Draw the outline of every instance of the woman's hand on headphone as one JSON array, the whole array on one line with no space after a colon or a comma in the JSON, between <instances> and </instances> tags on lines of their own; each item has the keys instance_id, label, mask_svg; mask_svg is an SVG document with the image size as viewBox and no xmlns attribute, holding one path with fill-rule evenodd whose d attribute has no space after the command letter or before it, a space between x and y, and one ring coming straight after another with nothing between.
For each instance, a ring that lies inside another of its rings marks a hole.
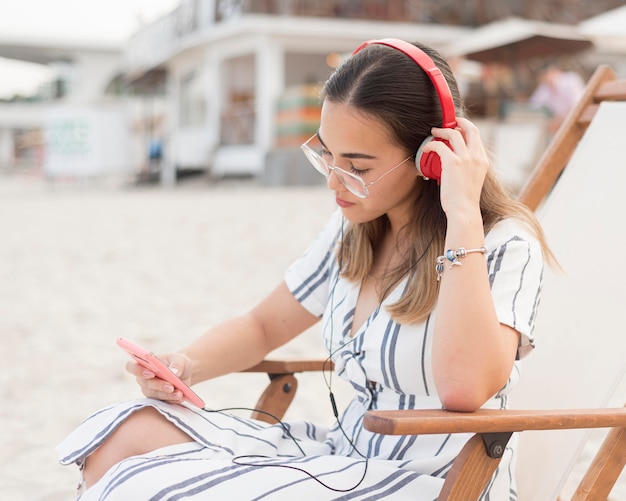
<instances>
[{"instance_id":1,"label":"woman's hand on headphone","mask_svg":"<svg viewBox=\"0 0 626 501\"><path fill-rule=\"evenodd\" d=\"M439 155L442 167L440 193L441 203L448 219L464 216L469 213L474 213L479 209L480 197L485 178L490 164L488 156L481 139L478 128L469 120L458 117L456 128L432 128L433 137L447 141L449 146L441 141L432 141L424 147L424 151L433 151Z\"/></svg>"}]
</instances>

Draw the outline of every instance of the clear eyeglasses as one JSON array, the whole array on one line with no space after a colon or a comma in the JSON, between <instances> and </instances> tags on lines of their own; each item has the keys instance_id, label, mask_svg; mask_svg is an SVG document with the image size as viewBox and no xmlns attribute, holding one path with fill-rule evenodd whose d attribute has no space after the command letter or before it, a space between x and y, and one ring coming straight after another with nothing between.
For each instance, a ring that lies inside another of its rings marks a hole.
<instances>
[{"instance_id":1,"label":"clear eyeglasses","mask_svg":"<svg viewBox=\"0 0 626 501\"><path fill-rule=\"evenodd\" d=\"M345 188L347 188L351 193L360 198L366 198L369 193L368 188L388 174L396 169L414 156L412 154L398 164L374 180L366 184L361 177L328 163L319 152L309 145L312 140L318 140L317 133L300 146L309 161L315 168L319 172L327 178L334 172L337 178Z\"/></svg>"}]
</instances>

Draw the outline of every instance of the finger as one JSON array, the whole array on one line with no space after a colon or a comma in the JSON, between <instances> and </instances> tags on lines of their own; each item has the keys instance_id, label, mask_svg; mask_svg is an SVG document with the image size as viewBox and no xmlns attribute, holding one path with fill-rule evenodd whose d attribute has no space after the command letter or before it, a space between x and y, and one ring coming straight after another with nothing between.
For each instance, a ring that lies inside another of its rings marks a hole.
<instances>
[{"instance_id":1,"label":"finger","mask_svg":"<svg viewBox=\"0 0 626 501\"><path fill-rule=\"evenodd\" d=\"M179 402L183 400L183 396L181 391L175 388L172 384L157 377L147 379L141 377L137 377L137 381L140 386L143 393L146 397L167 401Z\"/></svg>"},{"instance_id":2,"label":"finger","mask_svg":"<svg viewBox=\"0 0 626 501\"><path fill-rule=\"evenodd\" d=\"M442 141L432 141L423 146L423 152L433 152L437 154L443 160L447 158L453 159L455 155L452 147Z\"/></svg>"},{"instance_id":3,"label":"finger","mask_svg":"<svg viewBox=\"0 0 626 501\"><path fill-rule=\"evenodd\" d=\"M464 137L462 129L438 128L434 128L430 131L433 137L446 141L449 145L449 149L459 154L467 149L466 141ZM430 143L438 143L434 141Z\"/></svg>"},{"instance_id":4,"label":"finger","mask_svg":"<svg viewBox=\"0 0 626 501\"><path fill-rule=\"evenodd\" d=\"M172 373L173 373L180 378L183 373L185 366L184 360L178 357L171 357L169 362L168 367Z\"/></svg>"},{"instance_id":5,"label":"finger","mask_svg":"<svg viewBox=\"0 0 626 501\"><path fill-rule=\"evenodd\" d=\"M183 398L182 392L173 388L169 383L166 383L161 390L157 390L150 388L142 387L142 391L145 396L149 398L152 398L164 401L173 402L177 403L182 402Z\"/></svg>"},{"instance_id":6,"label":"finger","mask_svg":"<svg viewBox=\"0 0 626 501\"><path fill-rule=\"evenodd\" d=\"M157 377L154 372L141 366L133 361L126 362L126 370L131 374L135 376L136 380L140 387L142 392L147 397L177 403L181 403L184 399L181 391L176 389L172 384Z\"/></svg>"},{"instance_id":7,"label":"finger","mask_svg":"<svg viewBox=\"0 0 626 501\"><path fill-rule=\"evenodd\" d=\"M191 369L190 361L188 357L182 354L178 353L173 353L175 354L170 354L163 357L164 362L173 373L181 379L184 380L188 379L190 377Z\"/></svg>"},{"instance_id":8,"label":"finger","mask_svg":"<svg viewBox=\"0 0 626 501\"><path fill-rule=\"evenodd\" d=\"M126 371L138 378L141 377L145 379L155 378L155 373L147 369L132 361L127 362L125 367Z\"/></svg>"},{"instance_id":9,"label":"finger","mask_svg":"<svg viewBox=\"0 0 626 501\"><path fill-rule=\"evenodd\" d=\"M462 131L465 141L468 146L473 145L482 145L480 130L474 123L464 118L458 118L458 128Z\"/></svg>"},{"instance_id":10,"label":"finger","mask_svg":"<svg viewBox=\"0 0 626 501\"><path fill-rule=\"evenodd\" d=\"M468 131L474 131L478 132L479 130L477 126L471 121L466 118L461 117L457 117L457 127L467 132Z\"/></svg>"},{"instance_id":11,"label":"finger","mask_svg":"<svg viewBox=\"0 0 626 501\"><path fill-rule=\"evenodd\" d=\"M170 401L181 401L183 397L182 392L178 390L170 383L159 380L160 382L156 388L150 388L152 389L145 388L144 394L153 398L157 398L161 400Z\"/></svg>"}]
</instances>

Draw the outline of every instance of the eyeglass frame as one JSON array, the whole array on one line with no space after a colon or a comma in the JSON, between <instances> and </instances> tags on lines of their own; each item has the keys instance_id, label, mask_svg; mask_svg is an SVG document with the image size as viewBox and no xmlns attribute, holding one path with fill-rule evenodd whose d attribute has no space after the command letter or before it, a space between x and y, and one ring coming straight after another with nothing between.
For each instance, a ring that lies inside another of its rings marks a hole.
<instances>
[{"instance_id":1,"label":"eyeglass frame","mask_svg":"<svg viewBox=\"0 0 626 501\"><path fill-rule=\"evenodd\" d=\"M354 195L365 200L369 194L369 187L398 168L413 157L413 153L395 166L374 180L366 184L362 177L347 171L335 165L329 165L327 161L318 153L307 144L312 140L319 137L317 132L300 146L307 159L315 169L327 179L334 171L337 178L344 187ZM362 187L362 193L355 191L356 189L349 185L343 177L345 175L357 181Z\"/></svg>"}]
</instances>

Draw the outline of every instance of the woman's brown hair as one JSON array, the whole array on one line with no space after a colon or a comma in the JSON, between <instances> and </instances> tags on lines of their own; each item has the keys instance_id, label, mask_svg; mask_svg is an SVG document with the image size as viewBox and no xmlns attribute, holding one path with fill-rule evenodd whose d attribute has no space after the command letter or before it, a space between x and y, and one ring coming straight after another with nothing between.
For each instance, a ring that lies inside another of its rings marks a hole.
<instances>
[{"instance_id":1,"label":"woman's brown hair","mask_svg":"<svg viewBox=\"0 0 626 501\"><path fill-rule=\"evenodd\" d=\"M441 126L442 114L440 102L434 87L426 73L409 57L396 49L382 45L370 45L347 60L330 76L323 89L323 98L332 102L348 104L363 113L380 121L393 140L409 154L416 151L433 127ZM383 278L382 299L408 274L408 285L400 300L388 307L394 320L405 323L414 323L425 320L435 306L438 292L435 265L437 256L443 253L446 231L446 217L440 204L439 187L435 181L425 181L417 192L411 209L414 223L403 228L403 238L410 243L401 265L388 271ZM389 222L385 215L372 221L348 226L340 246L339 257L345 278L359 282L363 281L371 271L376 246L388 228ZM526 223L536 235L547 257L552 257L539 224L531 211L519 202L511 198L490 168L487 174L482 191L480 203L485 233L503 218L514 217ZM457 83L448 64L437 51L424 45L414 44L430 56L448 82L454 102L457 116L464 116L464 110Z\"/></svg>"}]
</instances>

